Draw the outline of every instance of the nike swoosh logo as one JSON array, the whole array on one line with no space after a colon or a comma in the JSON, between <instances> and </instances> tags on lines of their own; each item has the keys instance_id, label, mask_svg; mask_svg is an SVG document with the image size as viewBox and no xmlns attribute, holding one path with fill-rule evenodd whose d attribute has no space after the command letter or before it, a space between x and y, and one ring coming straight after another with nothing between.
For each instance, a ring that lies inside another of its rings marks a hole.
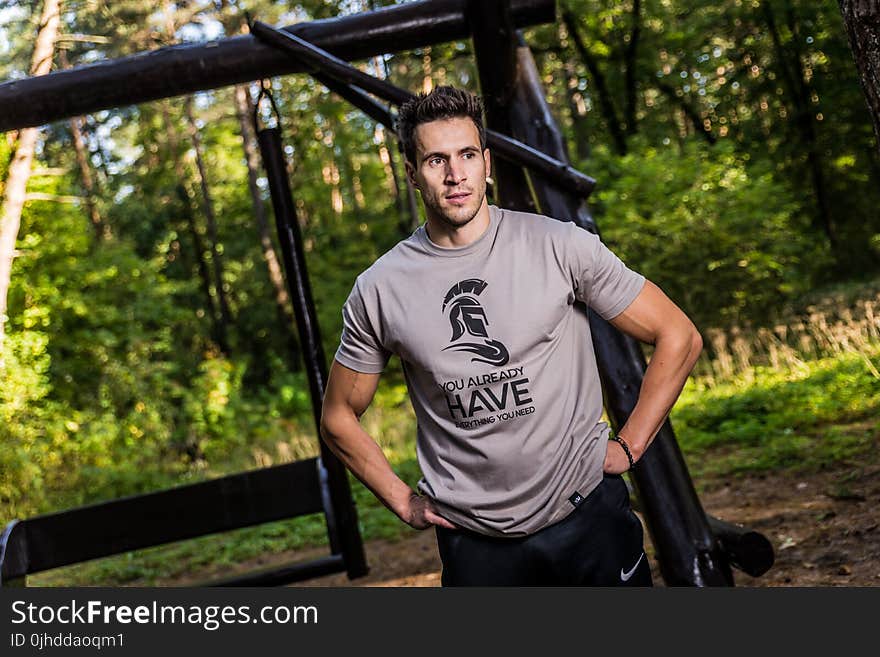
<instances>
[{"instance_id":1,"label":"nike swoosh logo","mask_svg":"<svg viewBox=\"0 0 880 657\"><path fill-rule=\"evenodd\" d=\"M642 552L639 558L636 563L632 568L632 569L626 572L621 568L620 576L621 580L625 582L629 580L636 570L641 561L644 556L644 552Z\"/></svg>"}]
</instances>

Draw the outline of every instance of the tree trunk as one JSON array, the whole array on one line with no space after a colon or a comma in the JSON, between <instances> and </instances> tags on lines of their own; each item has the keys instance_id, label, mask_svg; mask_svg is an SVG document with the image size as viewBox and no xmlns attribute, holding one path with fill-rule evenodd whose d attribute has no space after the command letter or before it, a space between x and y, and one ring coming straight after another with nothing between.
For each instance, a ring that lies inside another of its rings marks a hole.
<instances>
[{"instance_id":1,"label":"tree trunk","mask_svg":"<svg viewBox=\"0 0 880 657\"><path fill-rule=\"evenodd\" d=\"M192 110L192 101L191 96L185 104L185 112L188 124L189 135L193 144L203 202L203 209L207 224L214 277L214 285L220 313L219 317L220 323L219 327L223 342L228 346L228 331L232 323L230 310L226 294L223 285L223 269L218 246L218 238L215 215L202 154L202 145L199 133Z\"/></svg>"},{"instance_id":2,"label":"tree trunk","mask_svg":"<svg viewBox=\"0 0 880 657\"><path fill-rule=\"evenodd\" d=\"M88 150L83 133L84 122L82 117L72 117L69 122L76 159L80 171L83 194L90 223L95 236L95 243L98 243L110 237L109 228L103 221L98 210L95 195L95 180L89 163ZM59 61L64 69L70 68L66 50L59 49Z\"/></svg>"},{"instance_id":3,"label":"tree trunk","mask_svg":"<svg viewBox=\"0 0 880 657\"><path fill-rule=\"evenodd\" d=\"M563 69L565 76L565 86L569 112L572 124L575 151L578 162L588 160L591 152L585 119L586 109L583 97L578 88L578 80L573 62L569 60L563 63Z\"/></svg>"},{"instance_id":4,"label":"tree trunk","mask_svg":"<svg viewBox=\"0 0 880 657\"><path fill-rule=\"evenodd\" d=\"M211 323L213 338L222 353L229 354L229 348L223 325L219 318L217 308L211 293L211 279L208 266L205 260L205 248L196 224L196 219L193 204L192 196L183 178L179 178L176 188L176 192L180 202L186 225L192 241L202 289L206 301L209 318Z\"/></svg>"},{"instance_id":5,"label":"tree trunk","mask_svg":"<svg viewBox=\"0 0 880 657\"><path fill-rule=\"evenodd\" d=\"M222 268L218 252L212 200L210 196L202 159L200 138L192 112L192 96L184 101L184 111L188 124L188 131L195 151L209 238L215 276L214 283L217 299L217 305L211 295L211 279L205 259L205 249L196 222L196 218L192 201L194 196L187 187L184 165L177 150L178 137L168 118L167 107L163 105L175 160L178 184L177 190L184 207L187 222L196 252L197 262L212 321L213 338L223 353L227 355L231 353L228 336L228 329L231 323L229 310L222 281ZM171 44L176 42L176 8L173 2L165 0L163 4L164 25L166 42Z\"/></svg>"},{"instance_id":6,"label":"tree trunk","mask_svg":"<svg viewBox=\"0 0 880 657\"><path fill-rule=\"evenodd\" d=\"M686 123L690 123L694 129L694 133L701 136L706 139L709 144L715 144L717 140L713 133L705 128L702 118L697 109L688 104L683 96L678 96L676 89L672 86L658 79L655 83L657 87L670 101L673 105L678 106L681 111Z\"/></svg>"},{"instance_id":7,"label":"tree trunk","mask_svg":"<svg viewBox=\"0 0 880 657\"><path fill-rule=\"evenodd\" d=\"M386 178L386 184L389 190L394 196L398 214L398 228L403 237L408 236L414 228L412 219L400 190L400 179L392 153L394 146L391 142L385 129L380 123L376 128L374 135L378 143L378 154L383 166Z\"/></svg>"},{"instance_id":8,"label":"tree trunk","mask_svg":"<svg viewBox=\"0 0 880 657\"><path fill-rule=\"evenodd\" d=\"M95 183L91 168L89 164L88 151L83 134L81 117L74 117L69 121L78 166L80 170L82 184L87 213L95 236L95 242L98 243L111 237L109 227L103 220L98 209L95 194Z\"/></svg>"},{"instance_id":9,"label":"tree trunk","mask_svg":"<svg viewBox=\"0 0 880 657\"><path fill-rule=\"evenodd\" d=\"M584 44L577 29L577 21L571 11L566 9L562 13L562 18L569 35L584 65L591 75L599 106L606 120L617 154L622 156L627 154L627 144L625 135L621 125L621 121L615 108L614 102L604 76L596 61Z\"/></svg>"},{"instance_id":10,"label":"tree trunk","mask_svg":"<svg viewBox=\"0 0 880 657\"><path fill-rule=\"evenodd\" d=\"M12 266L13 261L16 255L15 248L37 139L37 128L27 128L21 130L19 134L18 145L9 168L0 215L0 370L5 366L3 354L4 350L6 315ZM61 4L61 0L45 0L42 10L30 68L30 76L39 76L47 74L51 71L55 40L59 29Z\"/></svg>"},{"instance_id":11,"label":"tree trunk","mask_svg":"<svg viewBox=\"0 0 880 657\"><path fill-rule=\"evenodd\" d=\"M793 61L801 107L803 111L799 113L801 129L808 144L808 163L817 201L817 220L825 231L832 249L837 249L839 241L830 203L828 185L822 162L818 140L816 115L812 107L812 97L818 98L818 93L804 72L804 64L805 58L801 50L801 36L791 3L786 0L786 15L789 29L792 33Z\"/></svg>"},{"instance_id":12,"label":"tree trunk","mask_svg":"<svg viewBox=\"0 0 880 657\"><path fill-rule=\"evenodd\" d=\"M344 199L346 194L350 200L350 204L356 214L363 210L363 195L359 191L359 181L355 163L350 152L346 149L342 149L343 155L339 161L340 177L340 182L344 183L344 187L341 185L340 189L345 191Z\"/></svg>"},{"instance_id":13,"label":"tree trunk","mask_svg":"<svg viewBox=\"0 0 880 657\"><path fill-rule=\"evenodd\" d=\"M272 239L267 217L265 204L261 196L257 183L259 175L259 158L255 145L255 136L251 118L253 108L246 85L237 85L234 90L234 98L237 116L239 120L248 175L248 186L252 201L264 259L266 263L270 281L275 293L275 301L280 327L288 347L288 364L292 372L301 370L300 355L300 347L294 331L295 319L280 263Z\"/></svg>"},{"instance_id":14,"label":"tree trunk","mask_svg":"<svg viewBox=\"0 0 880 657\"><path fill-rule=\"evenodd\" d=\"M398 225L402 236L407 237L420 225L420 215L415 192L405 172L401 175L398 169L398 161L395 155L399 143L393 133L380 125L376 128L381 131L382 140L380 144L380 158L386 167L386 175L390 175L389 184L393 186L399 217ZM379 56L374 59L376 65L377 77L388 81L390 75L388 63L384 56ZM401 191L401 185L405 185L406 198ZM370 7L375 9L371 1ZM401 156L401 163L405 160Z\"/></svg>"},{"instance_id":15,"label":"tree trunk","mask_svg":"<svg viewBox=\"0 0 880 657\"><path fill-rule=\"evenodd\" d=\"M631 37L625 52L625 73L626 95L626 106L625 113L626 131L629 136L637 133L637 121L636 117L637 111L637 55L641 25L640 0L633 0Z\"/></svg>"},{"instance_id":16,"label":"tree trunk","mask_svg":"<svg viewBox=\"0 0 880 657\"><path fill-rule=\"evenodd\" d=\"M814 122L814 115L810 105L812 92L804 78L802 60L800 56L795 25L789 20L789 27L792 32L792 46L791 53L783 46L773 11L769 3L765 0L763 7L764 13L780 66L784 83L792 100L796 135L807 151L807 166L816 202L814 223L825 232L832 249L836 250L838 242L835 228L832 221L825 179Z\"/></svg>"},{"instance_id":17,"label":"tree trunk","mask_svg":"<svg viewBox=\"0 0 880 657\"><path fill-rule=\"evenodd\" d=\"M873 125L878 153L880 153L880 4L875 0L838 0L856 65L860 75L862 87Z\"/></svg>"},{"instance_id":18,"label":"tree trunk","mask_svg":"<svg viewBox=\"0 0 880 657\"><path fill-rule=\"evenodd\" d=\"M204 257L205 249L197 227L192 197L186 185L187 178L184 164L178 150L179 138L167 107L167 103L162 103L162 109L163 117L168 136L169 150L173 159L177 193L188 231L192 240L198 271L211 325L213 339L223 353L228 354L229 350L211 291L211 280L208 267Z\"/></svg>"}]
</instances>

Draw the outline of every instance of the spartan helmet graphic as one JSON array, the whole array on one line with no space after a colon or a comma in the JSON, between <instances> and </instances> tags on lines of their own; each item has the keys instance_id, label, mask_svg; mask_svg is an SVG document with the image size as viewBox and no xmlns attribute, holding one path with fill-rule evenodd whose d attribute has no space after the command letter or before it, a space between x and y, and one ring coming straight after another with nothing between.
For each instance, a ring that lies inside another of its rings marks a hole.
<instances>
[{"instance_id":1,"label":"spartan helmet graphic","mask_svg":"<svg viewBox=\"0 0 880 657\"><path fill-rule=\"evenodd\" d=\"M451 344L442 350L448 350L469 352L476 355L470 361L502 366L510 360L507 348L499 341L490 339L487 329L488 321L485 311L476 298L489 284L479 279L465 279L451 287L444 298L442 309L444 313L449 309L449 319L452 330ZM482 338L483 342L456 342L465 335Z\"/></svg>"}]
</instances>

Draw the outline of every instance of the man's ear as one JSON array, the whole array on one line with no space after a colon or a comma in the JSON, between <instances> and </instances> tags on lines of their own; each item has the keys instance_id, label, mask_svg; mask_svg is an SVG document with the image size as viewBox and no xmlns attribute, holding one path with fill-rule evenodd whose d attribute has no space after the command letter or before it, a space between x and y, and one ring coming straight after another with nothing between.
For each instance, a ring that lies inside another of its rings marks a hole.
<instances>
[{"instance_id":1,"label":"man's ear","mask_svg":"<svg viewBox=\"0 0 880 657\"><path fill-rule=\"evenodd\" d=\"M491 169L492 171L490 152L488 148L483 150L483 155L485 163L486 177L489 178L491 177Z\"/></svg>"},{"instance_id":2,"label":"man's ear","mask_svg":"<svg viewBox=\"0 0 880 657\"><path fill-rule=\"evenodd\" d=\"M417 188L419 187L415 178L415 169L409 160L405 160L405 169L407 177L412 185Z\"/></svg>"}]
</instances>

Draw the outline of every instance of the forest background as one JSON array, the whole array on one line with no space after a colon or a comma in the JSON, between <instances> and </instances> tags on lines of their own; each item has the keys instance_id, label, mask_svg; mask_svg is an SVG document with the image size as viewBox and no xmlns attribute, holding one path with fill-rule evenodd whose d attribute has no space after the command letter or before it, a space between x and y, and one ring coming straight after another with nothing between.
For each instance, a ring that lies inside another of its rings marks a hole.
<instances>
[{"instance_id":1,"label":"forest background","mask_svg":"<svg viewBox=\"0 0 880 657\"><path fill-rule=\"evenodd\" d=\"M557 23L525 29L555 116L565 133L574 166L598 180L588 204L606 242L626 263L660 285L702 330L706 349L671 419L694 475L819 467L876 452L880 391L880 157L838 5L792 0L627 0L562 0ZM268 193L249 120L259 86L250 84L98 113L0 137L1 232L13 238L14 255L0 328L0 522L311 456L318 448L292 310L284 285ZM395 137L304 74L272 79L325 352L332 359L341 329L341 307L358 273L422 222L418 198L407 185ZM182 43L206 41L247 32L245 15L280 26L365 11L393 3L362 0L137 2L126 0L0 2L0 80L10 80ZM113 561L107 581L135 580L147 570L189 567L322 542L326 530L319 516L246 530L190 550L184 560ZM462 41L372 59L355 64L412 92L451 83L479 91L470 42ZM393 359L365 423L400 474L415 485L414 422L398 360ZM365 538L398 536L403 526L357 482L352 482ZM17 188L22 190L19 223L12 223ZM30 138L33 157L20 167Z\"/></svg>"}]
</instances>

